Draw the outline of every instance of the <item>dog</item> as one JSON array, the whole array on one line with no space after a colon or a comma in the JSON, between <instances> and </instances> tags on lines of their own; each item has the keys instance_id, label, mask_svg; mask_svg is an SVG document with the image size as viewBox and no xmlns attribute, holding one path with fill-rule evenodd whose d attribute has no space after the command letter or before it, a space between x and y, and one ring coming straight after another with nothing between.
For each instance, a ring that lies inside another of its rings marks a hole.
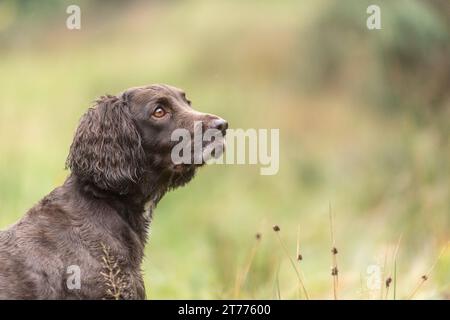
<instances>
[{"instance_id":1,"label":"dog","mask_svg":"<svg viewBox=\"0 0 450 320\"><path fill-rule=\"evenodd\" d=\"M25 216L10 228L0 232L0 299L146 299L141 267L147 236L147 232L155 207L167 191L185 185L193 178L198 168L205 164L205 160L192 163L174 163L171 151L176 143L170 138L173 131L181 128L194 135L194 123L200 123L203 130L214 129L222 133L222 138L217 138L212 142L202 142L203 147L212 144L223 146L228 123L220 117L195 111L183 91L172 86L161 84L130 88L117 95L102 96L82 117L73 139L66 163L70 173L62 186L55 189L27 212ZM195 152L190 155L195 159Z\"/></svg>"}]
</instances>

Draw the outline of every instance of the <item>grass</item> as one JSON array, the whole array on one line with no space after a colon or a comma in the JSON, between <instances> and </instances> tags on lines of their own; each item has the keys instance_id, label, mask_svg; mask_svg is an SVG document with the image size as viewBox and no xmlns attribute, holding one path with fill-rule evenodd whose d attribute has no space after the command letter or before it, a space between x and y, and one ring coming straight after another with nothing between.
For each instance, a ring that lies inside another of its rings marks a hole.
<instances>
[{"instance_id":1,"label":"grass","mask_svg":"<svg viewBox=\"0 0 450 320\"><path fill-rule=\"evenodd\" d=\"M338 252L335 239L334 230L335 226L334 225L334 217L331 208L331 204L329 204L330 229L331 241L332 246L331 250L332 258L332 268L331 273L333 280L333 296L334 300L338 300L339 275L337 260L337 256Z\"/></svg>"},{"instance_id":2,"label":"grass","mask_svg":"<svg viewBox=\"0 0 450 320\"><path fill-rule=\"evenodd\" d=\"M247 262L242 272L238 272L236 276L236 280L233 298L238 299L240 295L240 291L245 282L245 281L250 270L252 264L260 242L262 235L258 232L255 236L256 240L252 248Z\"/></svg>"},{"instance_id":3,"label":"grass","mask_svg":"<svg viewBox=\"0 0 450 320\"><path fill-rule=\"evenodd\" d=\"M417 280L435 259L444 244L448 242L450 226L448 129L450 119L446 106L434 108L420 101L414 108L398 99L367 99L367 91L358 91L365 84L376 94L381 88L394 86L396 77L384 79L379 59L394 71L399 68L389 65L389 48L361 44L377 39L362 29L363 41L351 31L328 19L334 41L320 37L321 16L326 6L314 1L260 2L224 2L196 1L170 4L135 2L111 13L84 7L82 29L76 33L64 28L65 13L57 11L29 29L19 17L8 29L1 29L0 71L0 229L15 222L35 203L66 179L64 163L78 120L96 97L141 84L163 82L184 88L197 109L225 117L233 128L280 128L280 172L274 176L260 176L258 166L245 165L209 166L203 169L189 185L168 194L156 208L143 266L147 295L150 299L261 298L293 299L306 296L299 279L303 281L310 298L356 298L361 275L372 264L386 265L383 297L408 298L418 284ZM433 271L433 275L420 286L414 298L446 298L450 293L450 256L446 250ZM337 232L339 248L339 287L334 281L330 289L330 228L328 199L339 216ZM394 266L392 251L385 260L384 244L396 243L400 229L403 233L401 254ZM270 228L258 229L262 220L272 221L283 227L282 243ZM311 86L317 74L327 75L327 85ZM336 54L331 45L337 46L345 55ZM386 28L379 36L390 38ZM255 242L255 232L263 236ZM408 91L420 95L412 86ZM343 59L351 51L350 61ZM301 221L301 234L296 228Z\"/></svg>"},{"instance_id":4,"label":"grass","mask_svg":"<svg viewBox=\"0 0 450 320\"><path fill-rule=\"evenodd\" d=\"M281 231L278 225L275 225L273 228L276 234L281 247L286 256L289 260L291 264L291 265L295 272L298 280L299 286L301 289L306 300L309 300L309 296L302 278L296 264L290 254L280 235L280 231Z\"/></svg>"},{"instance_id":5,"label":"grass","mask_svg":"<svg viewBox=\"0 0 450 320\"><path fill-rule=\"evenodd\" d=\"M448 247L448 242L442 249L431 267L420 277L420 281L412 291L410 295L398 297L397 292L397 265L399 260L398 253L403 235L401 235L398 240L394 249L393 258L393 277L389 276L384 280L387 261L387 254L385 254L385 259L382 273L382 280L381 284L385 284L385 290L382 285L377 289L379 293L372 296L376 297L380 297L380 300L389 300L389 289L393 284L393 293L392 300L403 299L413 299L423 286L425 282L429 280L434 270L445 253ZM278 225L274 225L272 229L275 233L283 254L290 263L296 274L299 286L302 290L304 300L309 300L310 296L304 284L303 275L301 276L294 261L289 252L287 246L283 241L280 235L281 229ZM334 236L334 220L330 207L330 225L332 244L332 275L333 279L332 294L334 300L338 300L338 290L339 288L336 256L337 252ZM275 272L274 290L276 299L281 299L282 294L279 277L280 269L280 263ZM258 247L255 245L251 251L249 260L244 269L244 275L241 279L240 285L242 285L242 280L248 275ZM298 262L304 259L298 253L300 240L297 236L297 250ZM360 274L360 292L364 292L363 278ZM262 237L258 232L257 237L257 245ZM358 299L358 296L348 297L350 299ZM239 298L239 295L235 295L234 298ZM366 299L363 295L361 299ZM299 294L296 298L300 298Z\"/></svg>"},{"instance_id":6,"label":"grass","mask_svg":"<svg viewBox=\"0 0 450 320\"><path fill-rule=\"evenodd\" d=\"M397 270L398 254L401 242L403 235L401 235L398 240L394 253L393 266L394 271L393 272L393 299L396 300L397 294Z\"/></svg>"},{"instance_id":7,"label":"grass","mask_svg":"<svg viewBox=\"0 0 450 320\"><path fill-rule=\"evenodd\" d=\"M132 297L127 297L126 289L130 287L129 279L124 275L118 264L117 259L115 259L111 253L111 249L103 243L101 243L102 253L102 270L101 274L104 282L106 286L106 295L105 299L117 300L124 299L130 299Z\"/></svg>"},{"instance_id":8,"label":"grass","mask_svg":"<svg viewBox=\"0 0 450 320\"><path fill-rule=\"evenodd\" d=\"M420 288L424 285L426 281L428 281L430 277L432 272L435 268L439 261L442 257L446 251L448 247L448 242L447 244L441 251L439 255L434 263L427 272L420 277L420 281L417 286L413 291L409 297L409 299L413 299L415 295L419 292Z\"/></svg>"}]
</instances>

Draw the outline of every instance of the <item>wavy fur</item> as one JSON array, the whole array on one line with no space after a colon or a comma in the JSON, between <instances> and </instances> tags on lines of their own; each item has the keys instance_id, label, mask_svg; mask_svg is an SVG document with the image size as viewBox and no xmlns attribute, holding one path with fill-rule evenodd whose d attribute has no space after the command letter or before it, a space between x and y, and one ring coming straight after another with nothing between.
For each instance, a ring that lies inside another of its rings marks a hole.
<instances>
[{"instance_id":1,"label":"wavy fur","mask_svg":"<svg viewBox=\"0 0 450 320\"><path fill-rule=\"evenodd\" d=\"M66 163L66 167L70 168L72 172L84 181L92 183L98 188L126 195L134 185L138 184L143 174L145 154L141 144L141 138L131 117L129 108L126 102L114 96L102 96L97 102L96 106L92 107L85 113L75 134Z\"/></svg>"}]
</instances>

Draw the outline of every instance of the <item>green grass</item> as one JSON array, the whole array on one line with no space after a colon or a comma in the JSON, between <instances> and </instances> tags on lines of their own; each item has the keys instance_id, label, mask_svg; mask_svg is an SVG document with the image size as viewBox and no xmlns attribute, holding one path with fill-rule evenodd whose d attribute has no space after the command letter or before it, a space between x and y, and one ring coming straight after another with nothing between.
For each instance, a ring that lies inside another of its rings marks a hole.
<instances>
[{"instance_id":1,"label":"green grass","mask_svg":"<svg viewBox=\"0 0 450 320\"><path fill-rule=\"evenodd\" d=\"M244 270L258 231L262 237L240 292L241 298L298 298L298 278L271 228L275 223L281 227L287 251L296 259L297 225L301 224L302 262L301 269L310 298L333 298L332 287L328 206L330 201L336 214L335 237L339 247L339 298L357 298L360 287L360 274L365 274L367 266L377 263L382 265L386 246L391 246L402 232L401 256L395 267L399 280L395 298L407 298L449 239L450 221L450 149L447 135L450 122L447 107L430 116L427 104L418 109L398 104L399 112L391 112L392 102L361 98L359 82L377 89L386 87L378 72L380 51L368 45L361 49L345 29L336 28L336 36L346 43L345 53L358 51L364 59L338 60L340 78L329 78L330 85L310 90L309 81L317 72L323 55L309 56L313 43L324 50L317 24L326 6L312 2L226 2L195 1L170 5L137 3L111 13L115 19L110 19L98 8L86 8L81 32L64 29L65 14L54 13L48 22L42 21L34 28L25 28L20 19L2 32L14 35L0 49L0 228L14 222L42 197L65 180L64 162L78 119L96 97L141 84L161 82L184 88L197 109L221 115L235 128L280 128L280 172L274 176L260 176L258 166L240 165L212 166L202 169L192 183L167 195L158 206L152 225L143 268L149 298L232 298L237 273ZM450 295L450 255L447 251L441 258L429 279L417 294L416 298L442 298Z\"/></svg>"}]
</instances>

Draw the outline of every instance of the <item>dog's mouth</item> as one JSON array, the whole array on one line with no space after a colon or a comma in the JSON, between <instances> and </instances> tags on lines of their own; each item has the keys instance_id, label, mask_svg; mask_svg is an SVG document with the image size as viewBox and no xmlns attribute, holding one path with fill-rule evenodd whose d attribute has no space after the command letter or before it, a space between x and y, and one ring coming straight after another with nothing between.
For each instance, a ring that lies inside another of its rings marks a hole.
<instances>
[{"instance_id":1,"label":"dog's mouth","mask_svg":"<svg viewBox=\"0 0 450 320\"><path fill-rule=\"evenodd\" d=\"M225 151L226 147L226 142L224 137L220 137L208 143L203 147L202 154L202 161L204 164L214 159L217 159L221 157Z\"/></svg>"},{"instance_id":2,"label":"dog's mouth","mask_svg":"<svg viewBox=\"0 0 450 320\"><path fill-rule=\"evenodd\" d=\"M217 137L209 142L203 142L201 146L193 147L193 151L191 155L188 160L180 163L173 163L170 169L175 172L182 173L192 169L201 167L208 163L212 162L216 159L220 158L224 154L226 147L225 137Z\"/></svg>"}]
</instances>

